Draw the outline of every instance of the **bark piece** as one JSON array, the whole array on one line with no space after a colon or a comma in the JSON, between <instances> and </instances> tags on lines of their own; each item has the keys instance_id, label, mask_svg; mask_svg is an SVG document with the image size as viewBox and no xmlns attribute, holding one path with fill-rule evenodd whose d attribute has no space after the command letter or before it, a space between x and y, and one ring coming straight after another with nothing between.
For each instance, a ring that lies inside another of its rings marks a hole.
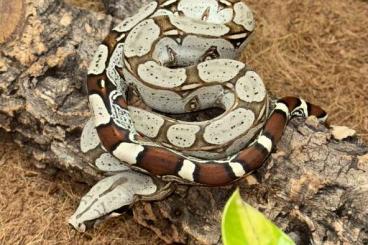
<instances>
[{"instance_id":1,"label":"bark piece","mask_svg":"<svg viewBox=\"0 0 368 245\"><path fill-rule=\"evenodd\" d=\"M289 125L280 144L268 163L253 175L233 186L220 188L212 188L179 185L174 194L162 201L137 203L133 208L134 216L139 223L151 229L165 241L192 244L220 244L220 219L224 204L236 186L240 187L243 198L253 206L258 208L301 244L307 244L311 241L328 244L337 243L363 244L368 241L368 212L366 206L368 202L367 147L354 138L343 141L337 141L332 138L329 130L310 119L306 122L295 120ZM65 5L62 1L44 0L35 1L27 0L23 2L24 9L14 11L21 14L22 23L9 24L7 41L0 45L0 127L12 135L14 139L42 165L67 171L76 180L92 184L101 178L101 174L88 165L89 159L79 150L79 141L82 129L90 116L84 84L88 64L97 46L110 29L114 20L109 16L81 10ZM130 10L137 7L138 2L121 1L121 17L127 16ZM118 1L103 1L110 6L117 6ZM2 14L6 9L3 0L0 5ZM22 32L13 31L21 27Z\"/></svg>"},{"instance_id":2,"label":"bark piece","mask_svg":"<svg viewBox=\"0 0 368 245\"><path fill-rule=\"evenodd\" d=\"M123 19L130 16L134 13L141 7L145 4L146 4L152 1L150 0L140 0L134 1L114 0L102 0L103 3L105 7L107 13L117 18L122 19Z\"/></svg>"},{"instance_id":3,"label":"bark piece","mask_svg":"<svg viewBox=\"0 0 368 245\"><path fill-rule=\"evenodd\" d=\"M0 0L0 10L1 8L0 29L2 30L0 34L0 44L1 44L10 39L16 32L20 33L22 31L22 27L24 22L24 16L25 2L22 0L15 0L10 2L5 0Z\"/></svg>"}]
</instances>

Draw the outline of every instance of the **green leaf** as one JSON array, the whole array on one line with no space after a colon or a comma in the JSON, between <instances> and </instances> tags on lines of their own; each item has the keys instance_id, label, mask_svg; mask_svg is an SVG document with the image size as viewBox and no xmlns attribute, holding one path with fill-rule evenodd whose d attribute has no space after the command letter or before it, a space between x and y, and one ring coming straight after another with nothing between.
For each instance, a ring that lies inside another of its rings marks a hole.
<instances>
[{"instance_id":1,"label":"green leaf","mask_svg":"<svg viewBox=\"0 0 368 245\"><path fill-rule=\"evenodd\" d=\"M236 190L227 202L224 211L222 219L222 237L224 245L248 245L246 244L255 245L295 245L295 243L280 229L270 221L260 212L243 201L238 190Z\"/></svg>"}]
</instances>

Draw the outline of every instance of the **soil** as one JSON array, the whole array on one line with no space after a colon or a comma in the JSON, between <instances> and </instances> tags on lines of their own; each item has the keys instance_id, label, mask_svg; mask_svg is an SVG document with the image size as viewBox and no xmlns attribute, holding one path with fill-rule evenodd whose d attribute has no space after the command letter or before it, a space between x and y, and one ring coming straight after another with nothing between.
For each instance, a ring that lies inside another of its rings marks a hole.
<instances>
[{"instance_id":1,"label":"soil","mask_svg":"<svg viewBox=\"0 0 368 245\"><path fill-rule=\"evenodd\" d=\"M299 96L322 106L330 113L330 124L345 125L357 130L359 136L368 142L368 81L368 33L365 29L368 25L368 2L359 0L332 0L328 1L280 0L273 1L261 0L249 0L248 4L254 11L257 21L257 29L252 41L246 50L243 57L262 77L271 93L276 96L293 95ZM4 134L0 132L0 244L161 244L160 240L150 231L135 224L130 213L115 219L110 220L83 234L79 234L67 225L67 219L75 210L81 197L89 189L86 185L74 182L67 176L58 171L43 172L33 167L34 160L29 158ZM103 5L97 1L77 0L67 0L71 4L98 11L103 11Z\"/></svg>"}]
</instances>

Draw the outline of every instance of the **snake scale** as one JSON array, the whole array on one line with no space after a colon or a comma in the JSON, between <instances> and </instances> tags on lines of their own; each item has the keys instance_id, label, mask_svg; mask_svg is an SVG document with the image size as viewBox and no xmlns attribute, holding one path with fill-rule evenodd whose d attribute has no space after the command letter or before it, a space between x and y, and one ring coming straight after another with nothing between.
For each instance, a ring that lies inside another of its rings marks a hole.
<instances>
[{"instance_id":1,"label":"snake scale","mask_svg":"<svg viewBox=\"0 0 368 245\"><path fill-rule=\"evenodd\" d=\"M242 0L159 0L151 2L138 11L136 15L126 19L111 31L99 47L88 70L87 85L90 105L94 115L95 126L103 148L119 160L136 168L164 179L196 183L211 186L226 185L259 168L267 158L281 137L285 126L292 117L306 117L313 115L323 122L328 115L319 107L295 97L285 97L275 102L270 112L271 101L260 76L237 58L249 40L255 26L252 12ZM221 108L223 113L205 121L187 121L175 119L161 113L181 114L200 111L214 107ZM129 103L129 97L134 95L145 104L144 108Z\"/></svg>"}]
</instances>

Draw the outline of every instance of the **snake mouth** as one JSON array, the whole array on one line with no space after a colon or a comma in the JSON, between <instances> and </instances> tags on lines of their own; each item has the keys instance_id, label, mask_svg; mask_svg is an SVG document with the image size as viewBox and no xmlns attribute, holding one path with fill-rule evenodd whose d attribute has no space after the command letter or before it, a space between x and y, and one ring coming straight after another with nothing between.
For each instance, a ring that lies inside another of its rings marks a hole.
<instances>
[{"instance_id":1,"label":"snake mouth","mask_svg":"<svg viewBox=\"0 0 368 245\"><path fill-rule=\"evenodd\" d=\"M165 116L174 120L182 121L187 122L203 122L211 120L221 115L226 112L225 108L218 106L214 106L209 108L183 113L169 113L154 109L145 104L141 97L139 96L133 88L129 87L127 94L128 105L156 113Z\"/></svg>"},{"instance_id":2,"label":"snake mouth","mask_svg":"<svg viewBox=\"0 0 368 245\"><path fill-rule=\"evenodd\" d=\"M209 108L197 111L190 112L186 113L175 114L165 113L154 110L153 111L157 113L161 113L161 114L176 120L188 122L202 122L211 120L219 116L224 113L225 113L225 109L218 107L212 107L214 108Z\"/></svg>"}]
</instances>

